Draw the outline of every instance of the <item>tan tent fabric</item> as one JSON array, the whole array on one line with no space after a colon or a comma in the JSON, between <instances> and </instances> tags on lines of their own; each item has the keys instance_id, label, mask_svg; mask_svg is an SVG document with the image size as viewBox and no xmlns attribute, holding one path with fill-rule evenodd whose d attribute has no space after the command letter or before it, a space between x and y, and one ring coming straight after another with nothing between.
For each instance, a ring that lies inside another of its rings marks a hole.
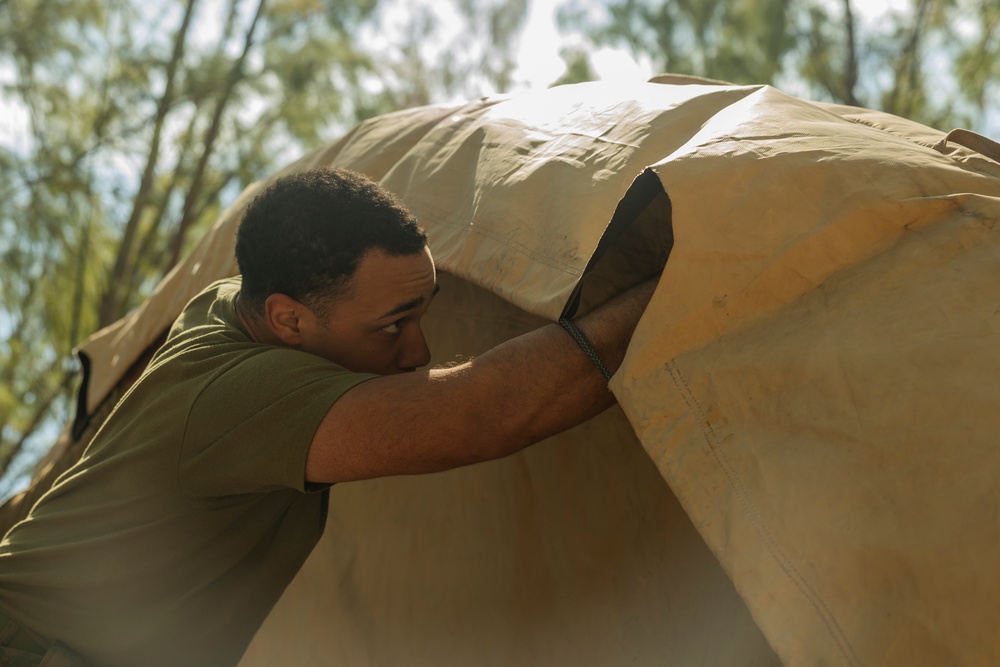
<instances>
[{"instance_id":1,"label":"tan tent fabric","mask_svg":"<svg viewBox=\"0 0 1000 667\"><path fill-rule=\"evenodd\" d=\"M252 644L243 666L283 662L361 665L422 664L934 665L999 663L1000 547L997 435L1000 430L1000 244L1000 165L926 127L878 112L798 100L769 87L663 83L579 84L522 96L411 110L371 120L286 169L329 164L364 170L399 195L426 226L447 285L428 322L437 364L470 353L559 315L582 285L581 310L656 269L674 244L659 286L612 387L622 406L573 432L506 460L441 475L350 484L334 489L327 535ZM255 190L250 188L140 313L81 346L92 362L88 403L92 406L200 286L232 271L231 246L239 211Z\"/></svg>"},{"instance_id":2,"label":"tan tent fabric","mask_svg":"<svg viewBox=\"0 0 1000 667\"><path fill-rule=\"evenodd\" d=\"M870 113L809 105L764 88L712 119L685 147L654 166L673 202L675 245L655 299L644 316L614 388L646 449L743 595L760 626L786 664L917 665L1000 663L1000 521L1000 410L1000 165L963 150L946 156L932 149L926 129Z\"/></svg>"},{"instance_id":3,"label":"tan tent fabric","mask_svg":"<svg viewBox=\"0 0 1000 667\"><path fill-rule=\"evenodd\" d=\"M703 119L748 94L755 88L648 85L618 88L600 84L583 84L547 90L541 100L528 96L482 100L463 105L421 108L383 116L361 124L343 139L303 157L280 173L320 165L346 166L370 175L398 195L426 227L438 264L445 270L484 286L529 312L555 318L575 288L621 198L633 180L645 168L681 145ZM188 300L210 281L233 273L232 244L239 213L259 186L250 187L224 214L203 243L173 271L147 303L132 316L94 335L78 349L93 362L86 396L89 411Z\"/></svg>"}]
</instances>

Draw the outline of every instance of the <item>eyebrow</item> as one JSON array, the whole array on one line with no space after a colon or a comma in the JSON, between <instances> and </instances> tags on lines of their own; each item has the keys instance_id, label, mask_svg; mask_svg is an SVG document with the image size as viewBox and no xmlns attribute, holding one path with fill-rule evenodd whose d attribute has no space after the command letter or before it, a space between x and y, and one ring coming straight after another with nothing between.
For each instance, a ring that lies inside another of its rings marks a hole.
<instances>
[{"instance_id":1,"label":"eyebrow","mask_svg":"<svg viewBox=\"0 0 1000 667\"><path fill-rule=\"evenodd\" d=\"M390 318L415 308L423 304L425 300L425 296L421 296L399 305L390 311L381 316L379 320ZM432 299L440 290L440 285L436 283L435 284L431 297Z\"/></svg>"}]
</instances>

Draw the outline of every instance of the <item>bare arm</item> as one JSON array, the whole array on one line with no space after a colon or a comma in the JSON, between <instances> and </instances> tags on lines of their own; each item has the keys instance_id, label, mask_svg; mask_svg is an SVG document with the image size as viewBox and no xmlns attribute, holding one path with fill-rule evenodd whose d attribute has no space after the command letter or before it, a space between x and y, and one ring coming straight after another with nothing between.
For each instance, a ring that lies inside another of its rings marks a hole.
<instances>
[{"instance_id":1,"label":"bare arm","mask_svg":"<svg viewBox=\"0 0 1000 667\"><path fill-rule=\"evenodd\" d=\"M392 475L434 472L509 455L531 444L583 422L611 406L615 401L599 371L565 330L553 323L508 341L457 367L376 378L352 388L331 407L314 436L307 460L306 479L312 482L336 482ZM612 373L620 364L632 332L656 286L653 279L630 290L576 321Z\"/></svg>"}]
</instances>

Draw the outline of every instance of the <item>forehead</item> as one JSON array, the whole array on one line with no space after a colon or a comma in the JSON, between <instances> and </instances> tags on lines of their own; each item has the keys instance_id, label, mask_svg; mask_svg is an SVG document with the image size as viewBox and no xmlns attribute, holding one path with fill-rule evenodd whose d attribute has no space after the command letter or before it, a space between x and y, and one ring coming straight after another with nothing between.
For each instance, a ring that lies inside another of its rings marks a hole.
<instances>
[{"instance_id":1,"label":"forehead","mask_svg":"<svg viewBox=\"0 0 1000 667\"><path fill-rule=\"evenodd\" d=\"M343 304L355 311L378 317L414 300L429 299L436 284L436 269L430 250L425 246L422 252L406 255L394 256L377 249L369 251L360 259L352 282L350 294Z\"/></svg>"}]
</instances>

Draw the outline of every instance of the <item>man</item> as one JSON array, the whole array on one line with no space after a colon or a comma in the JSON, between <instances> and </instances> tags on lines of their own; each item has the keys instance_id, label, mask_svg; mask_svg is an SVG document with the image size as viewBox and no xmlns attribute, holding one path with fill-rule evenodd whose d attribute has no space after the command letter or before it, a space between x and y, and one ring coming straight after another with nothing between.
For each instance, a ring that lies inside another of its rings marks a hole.
<instances>
[{"instance_id":1,"label":"man","mask_svg":"<svg viewBox=\"0 0 1000 667\"><path fill-rule=\"evenodd\" d=\"M94 666L233 665L323 532L329 484L384 476L438 471L505 456L589 418L614 403L603 376L563 328L553 324L512 340L459 367L419 371L431 359L420 324L438 289L434 262L418 223L393 197L363 176L342 170L319 169L278 179L247 208L235 247L242 278L215 283L188 304L139 381L125 395L80 460L0 543L0 610L24 634L69 647ZM653 287L647 282L579 320L583 344L592 343L599 361L615 369Z\"/></svg>"}]
</instances>

